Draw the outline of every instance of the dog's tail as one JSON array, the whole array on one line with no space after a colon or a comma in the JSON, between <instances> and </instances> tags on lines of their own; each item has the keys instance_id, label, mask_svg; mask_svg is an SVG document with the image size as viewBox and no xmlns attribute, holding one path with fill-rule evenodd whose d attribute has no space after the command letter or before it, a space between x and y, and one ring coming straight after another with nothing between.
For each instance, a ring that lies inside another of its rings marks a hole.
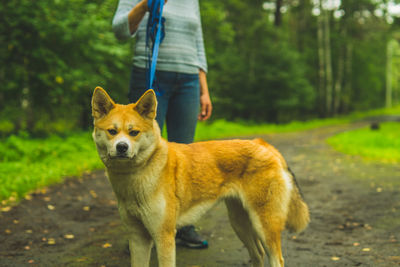
<instances>
[{"instance_id":1,"label":"dog's tail","mask_svg":"<svg viewBox=\"0 0 400 267\"><path fill-rule=\"evenodd\" d=\"M302 194L296 180L293 172L288 168L292 178L293 184L293 190L292 190L287 219L286 223L286 227L289 231L294 232L300 232L304 230L307 226L310 220L309 211L307 204L303 200Z\"/></svg>"},{"instance_id":2,"label":"dog's tail","mask_svg":"<svg viewBox=\"0 0 400 267\"><path fill-rule=\"evenodd\" d=\"M272 146L260 138L253 141L268 148L273 155L279 159L283 164L283 168L287 169L287 173L291 178L293 186L291 193L288 212L286 223L286 229L292 232L300 232L304 230L307 226L310 220L309 210L307 204L304 202L302 194L296 180L293 172L287 166L287 164L281 154Z\"/></svg>"}]
</instances>

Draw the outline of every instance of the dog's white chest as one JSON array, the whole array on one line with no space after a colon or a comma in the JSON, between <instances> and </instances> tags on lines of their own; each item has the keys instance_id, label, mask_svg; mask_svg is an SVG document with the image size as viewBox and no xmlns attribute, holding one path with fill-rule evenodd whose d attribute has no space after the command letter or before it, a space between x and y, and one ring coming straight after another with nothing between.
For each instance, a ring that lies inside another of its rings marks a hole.
<instances>
[{"instance_id":1,"label":"dog's white chest","mask_svg":"<svg viewBox=\"0 0 400 267\"><path fill-rule=\"evenodd\" d=\"M154 229L158 229L164 221L165 215L166 202L162 194L160 193L146 199L148 201L139 202L133 201L127 202L123 202L119 203L119 211L122 221L129 227L131 220L140 220L145 226L148 230Z\"/></svg>"}]
</instances>

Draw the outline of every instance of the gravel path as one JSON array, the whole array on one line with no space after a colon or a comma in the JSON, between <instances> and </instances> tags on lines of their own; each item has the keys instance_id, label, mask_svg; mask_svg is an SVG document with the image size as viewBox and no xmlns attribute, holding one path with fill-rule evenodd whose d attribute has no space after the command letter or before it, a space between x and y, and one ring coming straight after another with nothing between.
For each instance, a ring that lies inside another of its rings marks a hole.
<instances>
[{"instance_id":1,"label":"gravel path","mask_svg":"<svg viewBox=\"0 0 400 267\"><path fill-rule=\"evenodd\" d=\"M336 133L365 125L365 121L357 124L322 128L306 132L260 136L280 150L295 173L306 200L310 208L312 221L306 231L299 235L285 233L283 237L283 250L286 266L290 267L339 266L400 266L400 171L400 166L365 161L357 157L347 156L334 151L324 142L326 138ZM125 251L127 244L117 210L115 199L103 171L97 171L79 178L70 178L63 184L53 186L35 194L7 212L0 212L0 266L129 266L129 257ZM193 250L177 247L177 266L250 266L247 252L230 227L224 205L219 204L202 218L196 225L202 235L209 239L210 247L205 250ZM157 266L153 252L152 266Z\"/></svg>"}]
</instances>

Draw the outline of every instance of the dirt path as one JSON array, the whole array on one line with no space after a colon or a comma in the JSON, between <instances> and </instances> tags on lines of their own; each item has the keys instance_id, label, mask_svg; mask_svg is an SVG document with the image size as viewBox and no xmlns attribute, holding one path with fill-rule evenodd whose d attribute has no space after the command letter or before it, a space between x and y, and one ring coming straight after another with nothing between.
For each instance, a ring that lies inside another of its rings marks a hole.
<instances>
[{"instance_id":1,"label":"dirt path","mask_svg":"<svg viewBox=\"0 0 400 267\"><path fill-rule=\"evenodd\" d=\"M285 232L283 239L283 253L288 267L301 266L400 266L400 182L400 166L366 162L357 157L349 157L333 151L324 141L330 135L351 128L361 126L357 125L329 127L306 132L263 136L263 138L277 147L285 156L296 175L311 211L312 221L306 232L296 236ZM23 201L11 211L0 213L0 266L129 266L129 257L125 253L126 243L111 189L102 170L86 175L80 179L68 179L64 184L54 186ZM200 231L209 240L210 246L207 250L193 250L177 247L177 266L249 266L247 251L236 237L230 227L224 205L218 205L196 224ZM153 257L151 266L157 266Z\"/></svg>"}]
</instances>

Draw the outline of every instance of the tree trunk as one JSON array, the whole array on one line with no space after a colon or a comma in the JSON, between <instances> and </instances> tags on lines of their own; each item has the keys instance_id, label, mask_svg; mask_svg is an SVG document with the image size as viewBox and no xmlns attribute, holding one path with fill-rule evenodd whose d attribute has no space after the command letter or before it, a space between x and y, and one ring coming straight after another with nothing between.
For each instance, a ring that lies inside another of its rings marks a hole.
<instances>
[{"instance_id":1,"label":"tree trunk","mask_svg":"<svg viewBox=\"0 0 400 267\"><path fill-rule=\"evenodd\" d=\"M323 11L320 13L325 15L323 15L324 27L324 40L325 54L326 76L326 92L325 96L326 111L328 116L332 114L332 100L333 82L331 53L330 36L330 24L329 19L330 13L327 11Z\"/></svg>"},{"instance_id":2,"label":"tree trunk","mask_svg":"<svg viewBox=\"0 0 400 267\"><path fill-rule=\"evenodd\" d=\"M386 55L387 53L386 62L386 97L385 104L386 108L388 108L392 107L392 79L393 75L392 70L393 54L394 46L396 41L395 41L391 39L391 40L388 41Z\"/></svg>"},{"instance_id":3,"label":"tree trunk","mask_svg":"<svg viewBox=\"0 0 400 267\"><path fill-rule=\"evenodd\" d=\"M325 98L325 78L326 74L325 69L325 55L324 38L324 34L322 5L321 0L320 1L319 3L321 12L320 14L317 18L317 29L318 51L318 59L319 65L318 78L318 101L319 111L321 115L324 113L324 108L323 101Z\"/></svg>"},{"instance_id":4,"label":"tree trunk","mask_svg":"<svg viewBox=\"0 0 400 267\"><path fill-rule=\"evenodd\" d=\"M276 5L275 14L274 25L277 27L281 26L282 22L282 16L281 9L283 4L283 0L276 0Z\"/></svg>"},{"instance_id":5,"label":"tree trunk","mask_svg":"<svg viewBox=\"0 0 400 267\"><path fill-rule=\"evenodd\" d=\"M352 83L352 68L353 62L352 64L353 54L353 45L350 40L346 37L346 44L345 57L344 68L345 76L343 89L342 96L342 109L344 113L348 112L350 108L351 97Z\"/></svg>"},{"instance_id":6,"label":"tree trunk","mask_svg":"<svg viewBox=\"0 0 400 267\"><path fill-rule=\"evenodd\" d=\"M343 45L341 45L340 48L337 66L337 74L335 83L334 88L333 110L334 115L338 114L341 106L343 78L344 74L344 57L345 55ZM340 33L341 40L345 40L346 35L343 29Z\"/></svg>"}]
</instances>

